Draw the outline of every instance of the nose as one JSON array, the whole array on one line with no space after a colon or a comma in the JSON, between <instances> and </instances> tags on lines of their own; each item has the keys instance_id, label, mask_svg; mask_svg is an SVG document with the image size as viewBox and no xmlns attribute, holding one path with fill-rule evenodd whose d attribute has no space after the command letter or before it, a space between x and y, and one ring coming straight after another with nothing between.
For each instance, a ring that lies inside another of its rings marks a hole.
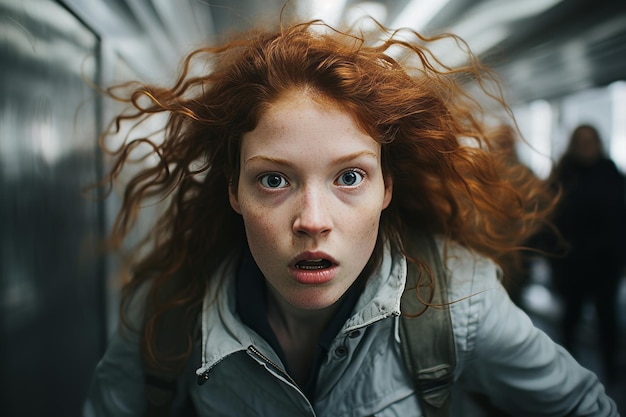
<instances>
[{"instance_id":1,"label":"nose","mask_svg":"<svg viewBox=\"0 0 626 417\"><path fill-rule=\"evenodd\" d=\"M293 232L297 235L305 235L315 237L327 235L332 229L331 210L328 203L328 199L324 194L323 190L311 188L309 188L302 191L301 197L298 201L298 205L293 223Z\"/></svg>"}]
</instances>

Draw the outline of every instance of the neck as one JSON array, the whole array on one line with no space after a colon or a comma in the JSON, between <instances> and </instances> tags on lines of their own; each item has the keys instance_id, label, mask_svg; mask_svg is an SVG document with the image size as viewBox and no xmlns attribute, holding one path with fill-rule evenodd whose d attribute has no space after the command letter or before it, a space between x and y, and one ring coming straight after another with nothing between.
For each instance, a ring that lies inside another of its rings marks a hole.
<instances>
[{"instance_id":1,"label":"neck","mask_svg":"<svg viewBox=\"0 0 626 417\"><path fill-rule=\"evenodd\" d=\"M267 298L267 314L268 320L274 332L278 331L293 339L314 338L314 345L319 339L319 338L337 310L340 304L339 301L333 305L323 309L308 310L296 308L283 299L274 288L268 285Z\"/></svg>"},{"instance_id":2,"label":"neck","mask_svg":"<svg viewBox=\"0 0 626 417\"><path fill-rule=\"evenodd\" d=\"M267 316L269 324L274 332L287 360L287 365L293 378L299 386L304 386L310 372L315 357L317 346L322 334L338 308L339 303L321 310L304 310L296 308L285 301L272 287L268 285L267 298Z\"/></svg>"}]
</instances>

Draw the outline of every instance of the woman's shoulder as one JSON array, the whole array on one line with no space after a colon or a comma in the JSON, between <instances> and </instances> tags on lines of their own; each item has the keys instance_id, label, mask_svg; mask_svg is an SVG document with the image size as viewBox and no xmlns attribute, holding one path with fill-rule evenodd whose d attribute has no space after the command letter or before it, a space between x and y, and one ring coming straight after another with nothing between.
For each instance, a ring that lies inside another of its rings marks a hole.
<instances>
[{"instance_id":1,"label":"woman's shoulder","mask_svg":"<svg viewBox=\"0 0 626 417\"><path fill-rule=\"evenodd\" d=\"M500 333L499 326L510 320L509 325L515 326L519 325L525 328L529 325L525 319L516 313L511 312L515 309L502 283L502 271L499 265L493 260L477 251L455 242L444 241L439 243L446 270L448 300L453 330L457 347L457 356L461 362L460 369L464 368L462 364L468 355L472 355L478 340L493 341L492 332L496 335Z\"/></svg>"},{"instance_id":2,"label":"woman's shoulder","mask_svg":"<svg viewBox=\"0 0 626 417\"><path fill-rule=\"evenodd\" d=\"M447 280L450 291L465 293L465 296L471 294L471 291L482 291L486 289L500 287L500 282L502 278L502 271L499 265L491 258L471 248L456 241L439 237L435 238L437 245L447 277Z\"/></svg>"}]
</instances>

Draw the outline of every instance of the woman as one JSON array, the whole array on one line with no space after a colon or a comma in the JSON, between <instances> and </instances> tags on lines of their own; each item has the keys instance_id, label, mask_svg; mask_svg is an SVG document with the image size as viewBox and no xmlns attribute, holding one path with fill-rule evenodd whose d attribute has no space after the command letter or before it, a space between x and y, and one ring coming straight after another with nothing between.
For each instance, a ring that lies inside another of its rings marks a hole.
<instances>
[{"instance_id":1,"label":"woman","mask_svg":"<svg viewBox=\"0 0 626 417\"><path fill-rule=\"evenodd\" d=\"M117 417L157 413L153 403L176 397L171 407L184 415L190 407L198 416L274 416L421 415L422 407L401 356L398 322L408 263L430 272L434 268L406 252L407 241L415 235L434 237L447 270L449 307L457 353L452 415L469 415L463 391L475 391L488 397L491 404L519 415L618 415L597 378L537 329L509 300L500 282L497 261L509 255L542 224L553 202L542 185L490 151L490 131L483 123L477 102L463 91L462 81L488 76L477 63L455 70L436 61L424 45L438 41L416 37L414 43L393 39L370 43L359 35L337 32L315 22L247 33L220 47L203 49L191 55L179 80L172 89L140 85L130 95L137 112L119 117L117 122L138 121L158 112L169 115L162 139L142 139L122 145L110 179L115 179L137 145L150 143L160 163L140 170L128 183L112 240L120 242L135 223L140 205L146 200L171 196L167 207L146 240L151 245L137 264L123 294L122 326L97 368L84 414ZM211 72L192 77L189 65L206 54ZM406 55L394 61L389 52L400 47Z\"/></svg>"}]
</instances>

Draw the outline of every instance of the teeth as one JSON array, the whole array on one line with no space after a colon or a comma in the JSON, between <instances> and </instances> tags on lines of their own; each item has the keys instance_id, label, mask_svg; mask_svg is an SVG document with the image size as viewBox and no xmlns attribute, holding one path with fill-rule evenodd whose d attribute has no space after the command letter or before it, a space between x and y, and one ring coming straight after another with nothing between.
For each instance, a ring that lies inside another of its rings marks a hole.
<instances>
[{"instance_id":1,"label":"teeth","mask_svg":"<svg viewBox=\"0 0 626 417\"><path fill-rule=\"evenodd\" d=\"M299 261L296 265L297 268L305 270L315 270L327 268L331 266L331 264L328 260L322 259L315 259L311 260Z\"/></svg>"}]
</instances>

